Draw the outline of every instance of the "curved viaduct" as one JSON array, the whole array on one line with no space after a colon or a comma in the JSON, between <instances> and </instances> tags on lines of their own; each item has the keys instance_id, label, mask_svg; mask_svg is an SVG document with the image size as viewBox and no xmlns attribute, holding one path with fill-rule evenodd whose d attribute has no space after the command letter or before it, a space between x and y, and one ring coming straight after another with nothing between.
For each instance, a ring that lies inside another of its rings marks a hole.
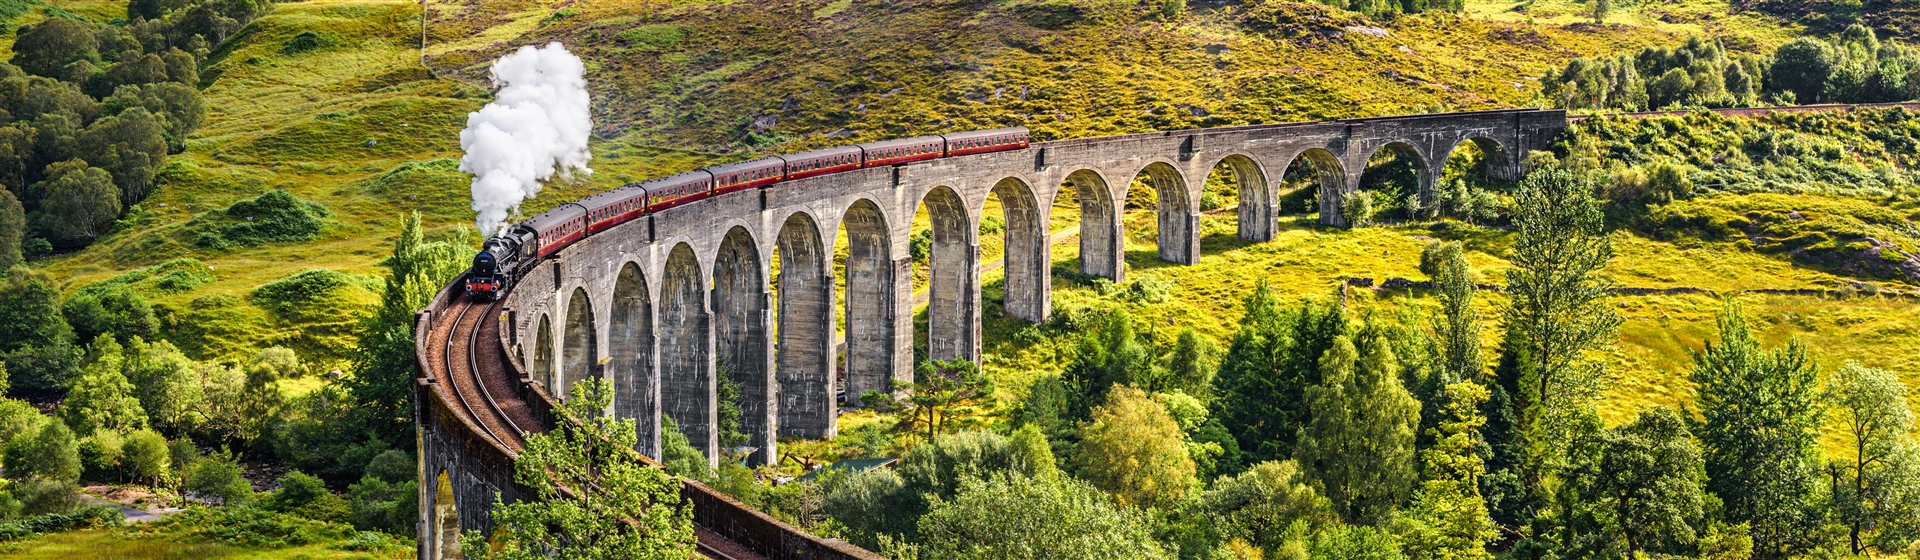
<instances>
[{"instance_id":1,"label":"curved viaduct","mask_svg":"<svg viewBox=\"0 0 1920 560\"><path fill-rule=\"evenodd\" d=\"M1489 158L1489 174L1509 181L1521 176L1523 154L1547 147L1568 123L1563 110L1506 110L1191 130L1036 143L1027 149L956 157L800 179L665 210L586 238L537 266L495 305L472 304L448 286L421 315L416 334L422 368L416 417L421 419L422 556L444 557L455 530L488 530L492 498L526 499L510 479L521 432L544 430L561 386L604 375L616 388L612 414L639 420L642 453L658 457L660 417L672 417L696 448L718 458L717 379L736 381L754 462L776 461L778 437L832 438L838 406L868 391L892 391L913 378L915 337L911 239L915 211L924 203L932 222L926 346L933 359L980 358L982 305L978 230L988 195L998 195L1006 226L1004 313L1039 322L1050 316L1049 216L1057 195L1071 190L1081 209L1079 270L1119 282L1125 275L1122 209L1134 177L1144 176L1156 195L1159 258L1188 265L1200 260L1200 191L1213 168L1229 165L1239 183L1238 236L1253 241L1270 240L1278 231L1277 185L1291 162L1305 158L1317 173L1322 222L1340 226L1340 202L1357 189L1368 158L1385 149L1417 157L1422 197L1429 197L1449 154L1462 142L1475 142ZM812 537L689 482L705 552L735 546L769 558L870 558L871 554L842 542ZM836 233L845 228L845 271L835 274Z\"/></svg>"}]
</instances>

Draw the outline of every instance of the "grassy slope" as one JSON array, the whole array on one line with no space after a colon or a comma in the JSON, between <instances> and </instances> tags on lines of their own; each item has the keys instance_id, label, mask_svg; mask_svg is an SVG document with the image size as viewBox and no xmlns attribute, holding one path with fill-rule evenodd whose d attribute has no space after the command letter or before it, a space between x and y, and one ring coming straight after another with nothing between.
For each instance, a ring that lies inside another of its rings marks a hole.
<instances>
[{"instance_id":1,"label":"grassy slope","mask_svg":"<svg viewBox=\"0 0 1920 560\"><path fill-rule=\"evenodd\" d=\"M475 80L507 46L547 40L564 40L588 59L597 112L596 173L588 182L557 186L528 206L540 209L602 187L752 154L889 136L1022 123L1049 137L1408 112L1424 105L1465 109L1522 104L1531 96L1533 74L1568 57L1672 40L1701 31L1752 46L1780 43L1796 31L1752 16L1721 17L1725 4L1687 1L1614 18L1602 29L1579 23L1579 4L1544 0L1522 13L1513 4L1470 1L1467 17L1415 16L1381 24L1385 38L1341 30L1365 23L1311 8L1248 17L1245 7L1206 7L1176 23L1082 0L1088 19L1062 24L1035 12L1044 2L782 2L538 1L432 3L426 53L441 76ZM464 177L453 169L462 114L484 103L485 90L466 82L435 76L419 64L418 5L394 0L313 0L282 4L214 58L209 123L174 160L146 209L98 246L41 264L71 288L173 257L194 256L213 266L216 282L161 301L184 311L211 295L245 295L256 285L312 267L375 275L398 212L420 210L444 236L468 220ZM1224 340L1237 316L1237 295L1261 275L1271 279L1291 297L1328 293L1336 277L1413 277L1421 229L1342 232L1290 226L1276 243L1242 246L1224 236L1230 220L1210 217L1205 261L1197 268L1158 266L1148 248L1130 251L1135 277L1162 276L1177 282L1176 298L1141 314L1194 327ZM1630 298L1610 416L1647 404L1684 399L1686 385L1672 374L1709 330L1711 297ZM1748 298L1773 340L1797 334L1819 343L1825 359L1857 358L1914 372L1908 348L1917 318L1911 305ZM1777 258L1706 243L1688 249L1623 235L1616 269L1624 284L1649 287L1693 282L1715 290L1831 286L1833 278ZM323 240L208 254L177 235L180 225L198 213L277 187L323 203L337 212ZM324 353L329 340L244 303L204 316L218 340L205 357L229 357L266 341L291 343ZM991 363L1013 397L1031 374L1013 371L1056 368L1061 339L997 347ZM328 48L298 55L281 54L286 40L308 29L327 37ZM1101 297L1085 287L1059 282L1057 310ZM332 302L343 316L364 310L373 291L357 287ZM1476 261L1498 268L1499 235L1476 238ZM98 2L72 2L78 12L104 20L114 14ZM753 137L744 134L754 116L772 115L776 124ZM993 321L996 339L1007 340L1013 324Z\"/></svg>"},{"instance_id":2,"label":"grassy slope","mask_svg":"<svg viewBox=\"0 0 1920 560\"><path fill-rule=\"evenodd\" d=\"M76 558L110 558L150 560L359 560L396 559L411 557L411 551L402 551L386 554L334 550L323 544L268 550L235 547L213 543L185 543L156 538L129 538L121 530L101 529L48 534L18 543L9 543L0 553L10 558L26 560L62 560Z\"/></svg>"}]
</instances>

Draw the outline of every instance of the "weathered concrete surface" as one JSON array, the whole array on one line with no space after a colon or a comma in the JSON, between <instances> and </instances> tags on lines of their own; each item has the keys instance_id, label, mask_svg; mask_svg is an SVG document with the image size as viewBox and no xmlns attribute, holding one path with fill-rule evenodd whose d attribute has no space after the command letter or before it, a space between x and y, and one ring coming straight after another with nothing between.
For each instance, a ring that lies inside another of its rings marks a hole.
<instances>
[{"instance_id":1,"label":"weathered concrete surface","mask_svg":"<svg viewBox=\"0 0 1920 560\"><path fill-rule=\"evenodd\" d=\"M1181 131L1038 143L1025 150L966 156L803 179L670 209L586 239L565 250L509 295L514 353L531 365L537 382L551 385L609 372L617 384L643 394L616 397L616 412L658 426L657 413L672 416L696 446L716 458L715 376L723 371L740 385L747 427L759 461L774 461L777 436L830 437L842 358L833 351L834 325L845 318L844 401L853 403L866 391L895 391L913 375L911 219L924 204L934 222L927 340L930 357L978 359L981 349L979 226L988 194L999 195L1007 225L1007 314L1032 322L1048 318L1050 278L1044 232L1059 191L1070 190L1082 207L1081 271L1122 282L1125 189L1141 175L1156 192L1159 256L1174 263L1200 262L1199 197L1209 172L1224 164L1240 179L1239 236L1253 241L1271 239L1277 230L1277 179L1295 159L1308 160L1319 173L1322 222L1343 226L1339 205L1358 187L1367 159L1384 149L1420 158L1420 194L1427 199L1453 148L1474 141L1488 154L1495 178L1518 179L1525 152L1545 148L1567 123L1562 111L1510 110ZM834 238L845 228L849 255L844 278L833 278ZM845 283L846 302L835 301L834 282ZM772 273L775 253L782 258L778 279ZM607 357L605 368L579 365ZM622 316L612 317L614 301L622 302ZM642 447L658 450L656 433ZM598 344L589 354L575 344ZM584 309L593 319L574 319Z\"/></svg>"}]
</instances>

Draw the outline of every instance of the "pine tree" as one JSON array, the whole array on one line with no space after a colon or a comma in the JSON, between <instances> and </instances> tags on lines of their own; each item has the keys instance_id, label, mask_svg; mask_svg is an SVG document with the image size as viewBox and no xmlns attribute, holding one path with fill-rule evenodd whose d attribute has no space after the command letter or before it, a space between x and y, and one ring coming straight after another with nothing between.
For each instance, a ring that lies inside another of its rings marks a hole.
<instances>
[{"instance_id":1,"label":"pine tree","mask_svg":"<svg viewBox=\"0 0 1920 560\"><path fill-rule=\"evenodd\" d=\"M1825 514L1816 500L1819 487L1814 458L1819 455L1818 439L1824 408L1817 382L1818 368L1798 341L1772 351L1763 350L1750 330L1738 305L1729 301L1718 317L1719 339L1697 353L1690 379L1696 386L1696 402L1702 421L1696 433L1702 442L1710 490L1724 502L1724 517L1731 523L1749 523L1756 557L1766 559L1791 557L1815 546Z\"/></svg>"},{"instance_id":2,"label":"pine tree","mask_svg":"<svg viewBox=\"0 0 1920 560\"><path fill-rule=\"evenodd\" d=\"M1463 381L1448 385L1443 393L1445 400L1443 418L1432 432L1434 444L1421 452L1424 469L1424 479L1408 512L1413 529L1401 537L1407 551L1414 559L1459 560L1476 560L1490 558L1486 548L1498 534L1479 489L1486 468L1478 452L1483 443L1479 431L1486 421L1481 411L1488 398L1488 390L1475 383Z\"/></svg>"},{"instance_id":3,"label":"pine tree","mask_svg":"<svg viewBox=\"0 0 1920 560\"><path fill-rule=\"evenodd\" d=\"M1415 483L1414 442L1421 407L1401 383L1392 350L1379 338L1363 339L1363 351L1341 335L1320 360L1321 383L1307 390L1306 399L1311 420L1300 431L1295 459L1310 476L1319 480L1334 508L1347 522L1372 525L1381 523L1405 500Z\"/></svg>"},{"instance_id":4,"label":"pine tree","mask_svg":"<svg viewBox=\"0 0 1920 560\"><path fill-rule=\"evenodd\" d=\"M1285 311L1263 281L1245 297L1245 310L1240 329L1234 336L1214 382L1217 399L1217 415L1223 427L1235 438L1247 464L1291 458L1299 427L1306 423L1308 416L1304 398L1305 389L1320 382L1317 364L1336 338L1350 333L1344 308L1337 302L1322 304L1307 301L1294 311Z\"/></svg>"}]
</instances>

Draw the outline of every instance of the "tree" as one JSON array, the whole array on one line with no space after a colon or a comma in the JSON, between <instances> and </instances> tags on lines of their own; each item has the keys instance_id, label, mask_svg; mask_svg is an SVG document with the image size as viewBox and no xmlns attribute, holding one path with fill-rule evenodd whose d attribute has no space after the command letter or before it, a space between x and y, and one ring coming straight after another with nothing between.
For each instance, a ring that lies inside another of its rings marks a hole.
<instances>
[{"instance_id":1,"label":"tree","mask_svg":"<svg viewBox=\"0 0 1920 560\"><path fill-rule=\"evenodd\" d=\"M1224 428L1237 440L1237 447L1244 452L1247 461L1265 461L1292 458L1299 427L1309 420L1304 397L1305 388L1320 383L1321 377L1316 366L1335 338L1349 332L1344 308L1337 302L1305 302L1293 312L1284 311L1263 280L1245 298L1245 311L1215 380L1216 414Z\"/></svg>"},{"instance_id":2,"label":"tree","mask_svg":"<svg viewBox=\"0 0 1920 560\"><path fill-rule=\"evenodd\" d=\"M352 375L344 382L354 402L349 422L376 435L394 448L412 448L412 386L415 370L413 342L413 312L424 307L434 293L471 264L472 250L447 242L426 242L418 213L404 216L402 229L385 264L389 271L380 308L363 322L353 355Z\"/></svg>"},{"instance_id":3,"label":"tree","mask_svg":"<svg viewBox=\"0 0 1920 560\"><path fill-rule=\"evenodd\" d=\"M1308 389L1306 396L1311 421L1300 429L1295 459L1310 476L1320 481L1336 512L1351 523L1379 525L1407 497L1415 481L1414 442L1421 407L1401 383L1393 353L1379 337L1363 339L1364 353L1343 336L1335 339L1333 347L1320 359L1321 383Z\"/></svg>"},{"instance_id":4,"label":"tree","mask_svg":"<svg viewBox=\"0 0 1920 560\"><path fill-rule=\"evenodd\" d=\"M1442 312L1434 318L1432 328L1440 350L1440 384L1444 386L1460 381L1485 382L1485 367L1480 344L1481 331L1478 314L1474 307L1476 292L1472 270L1465 258L1459 243L1446 243L1439 257L1433 277Z\"/></svg>"},{"instance_id":5,"label":"tree","mask_svg":"<svg viewBox=\"0 0 1920 560\"><path fill-rule=\"evenodd\" d=\"M32 436L20 435L6 443L4 457L7 478L18 481L34 478L65 483L71 483L79 479L82 467L74 434L65 424L57 421L43 421Z\"/></svg>"},{"instance_id":6,"label":"tree","mask_svg":"<svg viewBox=\"0 0 1920 560\"><path fill-rule=\"evenodd\" d=\"M1142 512L1112 506L1108 496L1086 484L1072 479L1048 480L1001 473L982 479L966 479L953 499L936 498L929 512L919 522L921 558L992 559L1106 560L1120 558L1148 560L1172 558L1150 534L1151 520Z\"/></svg>"},{"instance_id":7,"label":"tree","mask_svg":"<svg viewBox=\"0 0 1920 560\"><path fill-rule=\"evenodd\" d=\"M1829 379L1827 388L1852 444L1854 456L1850 463L1837 460L1830 467L1835 473L1836 513L1847 526L1851 550L1856 555L1863 555L1868 544L1865 534L1876 527L1891 535L1880 544L1885 552L1896 553L1912 541L1916 516L1920 516L1920 481L1913 476L1920 465L1915 464L1914 416L1908 406L1907 386L1890 371L1848 362Z\"/></svg>"},{"instance_id":8,"label":"tree","mask_svg":"<svg viewBox=\"0 0 1920 560\"><path fill-rule=\"evenodd\" d=\"M55 237L71 244L81 244L90 242L106 232L118 217L121 210L120 192L113 182L112 176L105 170L91 167L84 160L70 159L47 167L47 178L37 188L45 194L41 202L42 219L40 227Z\"/></svg>"},{"instance_id":9,"label":"tree","mask_svg":"<svg viewBox=\"0 0 1920 560\"><path fill-rule=\"evenodd\" d=\"M1824 408L1817 383L1818 369L1798 340L1771 351L1763 350L1750 330L1738 305L1729 301L1718 316L1719 343L1710 342L1694 356L1695 364L1689 377L1696 387L1696 401L1702 421L1696 432L1702 443L1709 490L1723 501L1726 521L1750 525L1755 557L1766 559L1791 557L1816 545L1824 515L1816 499L1819 489L1814 464L1819 452L1817 441Z\"/></svg>"},{"instance_id":10,"label":"tree","mask_svg":"<svg viewBox=\"0 0 1920 560\"><path fill-rule=\"evenodd\" d=\"M1331 524L1334 520L1330 502L1315 489L1314 483L1292 460L1263 462L1238 475L1219 478L1202 497L1202 501L1223 538L1244 540L1270 555L1277 555L1282 547L1287 546L1288 529L1299 522L1310 530Z\"/></svg>"},{"instance_id":11,"label":"tree","mask_svg":"<svg viewBox=\"0 0 1920 560\"><path fill-rule=\"evenodd\" d=\"M150 303L125 285L103 289L84 289L69 298L62 306L62 314L81 340L90 340L104 334L111 335L124 342L136 338L152 337L158 329L158 324Z\"/></svg>"},{"instance_id":12,"label":"tree","mask_svg":"<svg viewBox=\"0 0 1920 560\"><path fill-rule=\"evenodd\" d=\"M682 560L695 554L692 508L683 506L679 481L661 469L643 464L632 450L639 443L634 420L609 416L612 388L608 380L595 378L575 383L552 432L529 434L524 449L515 461L515 481L532 490L537 499L507 504L496 497L492 517L497 525L490 540L475 530L462 536L461 549L473 557L483 559L588 558L637 558Z\"/></svg>"},{"instance_id":13,"label":"tree","mask_svg":"<svg viewBox=\"0 0 1920 560\"><path fill-rule=\"evenodd\" d=\"M913 404L912 417L924 423L929 441L937 436L943 421L943 410L949 415L951 407L962 406L992 394L993 386L992 381L981 374L977 365L968 359L960 358L955 360L922 362L916 374L912 392L906 400Z\"/></svg>"},{"instance_id":14,"label":"tree","mask_svg":"<svg viewBox=\"0 0 1920 560\"><path fill-rule=\"evenodd\" d=\"M1604 25L1606 17L1612 12L1613 6L1611 0L1589 0L1590 13L1595 25Z\"/></svg>"},{"instance_id":15,"label":"tree","mask_svg":"<svg viewBox=\"0 0 1920 560\"><path fill-rule=\"evenodd\" d=\"M1622 319L1608 301L1613 282L1599 274L1611 257L1611 245L1605 233L1602 210L1591 194L1599 190L1594 182L1561 168L1544 168L1530 173L1520 184L1512 220L1516 231L1508 279L1509 301L1503 313L1510 343L1502 359L1514 358L1509 394L1516 424L1513 428L1522 453L1516 472L1533 500L1545 496L1538 490L1548 469L1559 462L1570 423L1587 410L1604 382L1604 368L1587 362L1589 353L1610 344Z\"/></svg>"},{"instance_id":16,"label":"tree","mask_svg":"<svg viewBox=\"0 0 1920 560\"><path fill-rule=\"evenodd\" d=\"M1829 77L1834 73L1835 54L1832 48L1825 42L1813 37L1801 37L1785 43L1774 52L1774 62L1769 71L1769 83L1777 88L1794 93L1795 98L1807 103L1819 102Z\"/></svg>"},{"instance_id":17,"label":"tree","mask_svg":"<svg viewBox=\"0 0 1920 560\"><path fill-rule=\"evenodd\" d=\"M1484 444L1479 431L1486 421L1480 410L1488 398L1488 391L1472 381L1460 381L1447 386L1444 391L1444 414L1437 426L1430 431L1434 444L1421 452L1425 476L1408 511L1409 529L1403 533L1402 540L1410 556L1416 559L1457 560L1476 560L1490 558L1485 547L1499 535L1480 491L1480 478L1485 472L1484 463L1477 452Z\"/></svg>"},{"instance_id":18,"label":"tree","mask_svg":"<svg viewBox=\"0 0 1920 560\"><path fill-rule=\"evenodd\" d=\"M1144 507L1170 505L1187 495L1197 484L1195 465L1187 451L1180 427L1162 404L1145 392L1121 385L1110 392L1106 403L1095 409L1089 422L1082 429L1076 460L1081 476L1101 488L1114 494L1120 505Z\"/></svg>"},{"instance_id":19,"label":"tree","mask_svg":"<svg viewBox=\"0 0 1920 560\"><path fill-rule=\"evenodd\" d=\"M124 361L123 347L110 335L101 335L90 346L90 363L85 366L71 388L61 409L64 420L78 433L92 434L101 428L122 432L147 428L147 417L134 393L133 387L122 372Z\"/></svg>"},{"instance_id":20,"label":"tree","mask_svg":"<svg viewBox=\"0 0 1920 560\"><path fill-rule=\"evenodd\" d=\"M142 429L127 435L122 446L122 464L132 480L150 485L157 485L171 478L171 456L165 439L157 433Z\"/></svg>"},{"instance_id":21,"label":"tree","mask_svg":"<svg viewBox=\"0 0 1920 560\"><path fill-rule=\"evenodd\" d=\"M22 247L26 226L24 209L19 200L5 186L0 186L0 270L7 270L22 262ZM6 166L5 160L0 160L0 166Z\"/></svg>"},{"instance_id":22,"label":"tree","mask_svg":"<svg viewBox=\"0 0 1920 560\"><path fill-rule=\"evenodd\" d=\"M63 77L63 71L70 63L99 60L98 43L92 26L84 22L62 17L50 17L38 23L22 26L17 30L13 50L12 64L33 75L58 78Z\"/></svg>"},{"instance_id":23,"label":"tree","mask_svg":"<svg viewBox=\"0 0 1920 560\"><path fill-rule=\"evenodd\" d=\"M199 424L206 416L201 406L205 397L205 388L197 365L170 342L163 340L148 343L137 337L128 342L124 371L142 408L147 412L152 425L178 434Z\"/></svg>"},{"instance_id":24,"label":"tree","mask_svg":"<svg viewBox=\"0 0 1920 560\"><path fill-rule=\"evenodd\" d=\"M95 168L107 171L118 189L121 206L126 207L144 200L151 189L154 175L167 153L167 146L162 125L146 107L133 107L117 114L100 117L78 135L76 147L79 157Z\"/></svg>"},{"instance_id":25,"label":"tree","mask_svg":"<svg viewBox=\"0 0 1920 560\"><path fill-rule=\"evenodd\" d=\"M1644 411L1631 423L1596 433L1579 446L1586 448L1574 455L1569 479L1576 497L1572 501L1573 534L1590 542L1576 543L1596 553L1624 545L1623 558L1638 558L1641 553L1685 554L1694 546L1704 528L1704 473L1699 446L1688 431L1685 418L1671 408L1657 408Z\"/></svg>"},{"instance_id":26,"label":"tree","mask_svg":"<svg viewBox=\"0 0 1920 560\"><path fill-rule=\"evenodd\" d=\"M0 287L0 353L11 352L29 346L43 346L54 342L70 340L73 335L59 308L59 293L50 285L46 276L22 266L15 266L7 271L6 285Z\"/></svg>"},{"instance_id":27,"label":"tree","mask_svg":"<svg viewBox=\"0 0 1920 560\"><path fill-rule=\"evenodd\" d=\"M1063 371L1061 378L1068 390L1067 419L1074 421L1087 419L1093 408L1105 400L1108 392L1113 386L1130 383L1152 370L1152 354L1137 339L1130 317L1123 308L1094 313L1077 345L1073 360Z\"/></svg>"},{"instance_id":28,"label":"tree","mask_svg":"<svg viewBox=\"0 0 1920 560\"><path fill-rule=\"evenodd\" d=\"M241 505L253 500L255 493L250 483L241 476L243 471L231 453L224 446L220 451L214 452L191 463L186 470L182 486L183 490L193 492L227 505Z\"/></svg>"}]
</instances>

